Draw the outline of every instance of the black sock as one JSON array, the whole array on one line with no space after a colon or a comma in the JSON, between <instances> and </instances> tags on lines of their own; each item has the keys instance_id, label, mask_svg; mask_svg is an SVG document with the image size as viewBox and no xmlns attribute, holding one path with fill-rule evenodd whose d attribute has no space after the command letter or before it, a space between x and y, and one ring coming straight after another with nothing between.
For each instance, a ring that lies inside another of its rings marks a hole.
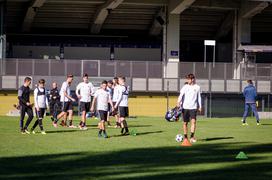
<instances>
[{"instance_id":1,"label":"black sock","mask_svg":"<svg viewBox=\"0 0 272 180\"><path fill-rule=\"evenodd\" d=\"M194 136L194 133L192 131L191 133L191 138L195 137Z\"/></svg>"},{"instance_id":2,"label":"black sock","mask_svg":"<svg viewBox=\"0 0 272 180\"><path fill-rule=\"evenodd\" d=\"M106 131L104 130L101 131L105 134L106 134Z\"/></svg>"},{"instance_id":3,"label":"black sock","mask_svg":"<svg viewBox=\"0 0 272 180\"><path fill-rule=\"evenodd\" d=\"M121 131L122 135L124 131L124 128L122 128Z\"/></svg>"},{"instance_id":4,"label":"black sock","mask_svg":"<svg viewBox=\"0 0 272 180\"><path fill-rule=\"evenodd\" d=\"M125 127L125 132L128 133L129 132L128 127Z\"/></svg>"},{"instance_id":5,"label":"black sock","mask_svg":"<svg viewBox=\"0 0 272 180\"><path fill-rule=\"evenodd\" d=\"M80 120L79 126L82 126L83 122L81 121Z\"/></svg>"},{"instance_id":6,"label":"black sock","mask_svg":"<svg viewBox=\"0 0 272 180\"><path fill-rule=\"evenodd\" d=\"M72 126L72 120L69 120L69 125Z\"/></svg>"},{"instance_id":7,"label":"black sock","mask_svg":"<svg viewBox=\"0 0 272 180\"><path fill-rule=\"evenodd\" d=\"M184 133L184 138L188 138L186 133L185 135Z\"/></svg>"},{"instance_id":8,"label":"black sock","mask_svg":"<svg viewBox=\"0 0 272 180\"><path fill-rule=\"evenodd\" d=\"M99 131L99 134L103 133L102 132L101 128Z\"/></svg>"}]
</instances>

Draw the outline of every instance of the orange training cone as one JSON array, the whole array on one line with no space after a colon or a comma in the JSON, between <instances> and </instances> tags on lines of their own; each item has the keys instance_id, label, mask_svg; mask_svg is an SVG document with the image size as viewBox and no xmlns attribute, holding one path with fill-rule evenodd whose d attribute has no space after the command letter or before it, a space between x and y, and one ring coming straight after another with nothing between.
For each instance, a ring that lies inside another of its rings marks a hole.
<instances>
[{"instance_id":1,"label":"orange training cone","mask_svg":"<svg viewBox=\"0 0 272 180\"><path fill-rule=\"evenodd\" d=\"M181 146L192 146L192 145L188 139L189 138L185 138L181 144Z\"/></svg>"}]
</instances>

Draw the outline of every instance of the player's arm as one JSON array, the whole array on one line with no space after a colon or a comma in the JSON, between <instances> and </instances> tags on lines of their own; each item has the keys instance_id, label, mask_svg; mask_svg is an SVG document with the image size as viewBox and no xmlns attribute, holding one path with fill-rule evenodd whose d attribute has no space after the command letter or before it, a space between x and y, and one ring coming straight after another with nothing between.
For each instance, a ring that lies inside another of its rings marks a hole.
<instances>
[{"instance_id":1,"label":"player's arm","mask_svg":"<svg viewBox=\"0 0 272 180\"><path fill-rule=\"evenodd\" d=\"M123 91L121 88L118 88L118 95L116 103L114 107L116 110L122 100L123 95L122 97Z\"/></svg>"},{"instance_id":2,"label":"player's arm","mask_svg":"<svg viewBox=\"0 0 272 180\"><path fill-rule=\"evenodd\" d=\"M71 101L75 101L75 99L68 95L67 90L67 85L64 92L64 96L71 100Z\"/></svg>"},{"instance_id":3,"label":"player's arm","mask_svg":"<svg viewBox=\"0 0 272 180\"><path fill-rule=\"evenodd\" d=\"M20 102L28 106L27 102L28 103L30 104L30 103L25 101L22 97L23 93L23 90L20 88L18 91L18 98Z\"/></svg>"},{"instance_id":4,"label":"player's arm","mask_svg":"<svg viewBox=\"0 0 272 180\"><path fill-rule=\"evenodd\" d=\"M80 84L78 84L76 88L76 94L79 99L81 99L81 95L79 93L80 88Z\"/></svg>"},{"instance_id":5,"label":"player's arm","mask_svg":"<svg viewBox=\"0 0 272 180\"><path fill-rule=\"evenodd\" d=\"M94 106L97 98L96 94L93 99L90 111L93 112L94 112Z\"/></svg>"},{"instance_id":6,"label":"player's arm","mask_svg":"<svg viewBox=\"0 0 272 180\"><path fill-rule=\"evenodd\" d=\"M182 101L184 94L185 90L184 92L184 87L180 90L180 94L177 101L177 107L180 107L182 103Z\"/></svg>"},{"instance_id":7,"label":"player's arm","mask_svg":"<svg viewBox=\"0 0 272 180\"><path fill-rule=\"evenodd\" d=\"M111 100L111 95L109 95L109 102L113 110L115 109L113 105L112 98Z\"/></svg>"},{"instance_id":8,"label":"player's arm","mask_svg":"<svg viewBox=\"0 0 272 180\"><path fill-rule=\"evenodd\" d=\"M39 111L40 110L38 104L38 91L37 87L34 91L34 105L37 111Z\"/></svg>"},{"instance_id":9,"label":"player's arm","mask_svg":"<svg viewBox=\"0 0 272 180\"><path fill-rule=\"evenodd\" d=\"M197 97L198 103L198 105L199 109L198 109L201 113L202 111L202 104L201 93L201 89L199 89L198 94L198 99Z\"/></svg>"}]
</instances>

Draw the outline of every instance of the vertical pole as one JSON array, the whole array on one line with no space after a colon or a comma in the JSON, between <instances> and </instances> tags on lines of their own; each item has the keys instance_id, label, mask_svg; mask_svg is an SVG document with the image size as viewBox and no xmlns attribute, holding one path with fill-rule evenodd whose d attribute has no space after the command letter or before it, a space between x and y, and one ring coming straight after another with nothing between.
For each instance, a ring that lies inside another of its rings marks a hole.
<instances>
[{"instance_id":1,"label":"vertical pole","mask_svg":"<svg viewBox=\"0 0 272 180\"><path fill-rule=\"evenodd\" d=\"M204 68L206 68L206 45L204 45Z\"/></svg>"},{"instance_id":2,"label":"vertical pole","mask_svg":"<svg viewBox=\"0 0 272 180\"><path fill-rule=\"evenodd\" d=\"M213 46L213 68L215 68L215 46Z\"/></svg>"},{"instance_id":3,"label":"vertical pole","mask_svg":"<svg viewBox=\"0 0 272 180\"><path fill-rule=\"evenodd\" d=\"M232 54L233 58L233 62L234 66L233 65L234 75L234 79L237 79L238 75L237 74L237 13L238 15L237 10L235 10L234 13L234 17L233 32L233 56Z\"/></svg>"},{"instance_id":4,"label":"vertical pole","mask_svg":"<svg viewBox=\"0 0 272 180\"><path fill-rule=\"evenodd\" d=\"M167 81L167 112L169 109L169 81Z\"/></svg>"},{"instance_id":5,"label":"vertical pole","mask_svg":"<svg viewBox=\"0 0 272 180\"><path fill-rule=\"evenodd\" d=\"M263 96L262 98L262 112L266 111L265 110L265 100Z\"/></svg>"},{"instance_id":6,"label":"vertical pole","mask_svg":"<svg viewBox=\"0 0 272 180\"><path fill-rule=\"evenodd\" d=\"M270 94L268 94L267 104L268 112L270 112Z\"/></svg>"},{"instance_id":7,"label":"vertical pole","mask_svg":"<svg viewBox=\"0 0 272 180\"><path fill-rule=\"evenodd\" d=\"M210 90L210 96L209 109L209 116L211 119L212 115L212 94Z\"/></svg>"},{"instance_id":8,"label":"vertical pole","mask_svg":"<svg viewBox=\"0 0 272 180\"><path fill-rule=\"evenodd\" d=\"M205 115L206 119L208 116L208 96L206 93L205 98L205 105L204 109L205 107L205 113L204 111Z\"/></svg>"}]
</instances>

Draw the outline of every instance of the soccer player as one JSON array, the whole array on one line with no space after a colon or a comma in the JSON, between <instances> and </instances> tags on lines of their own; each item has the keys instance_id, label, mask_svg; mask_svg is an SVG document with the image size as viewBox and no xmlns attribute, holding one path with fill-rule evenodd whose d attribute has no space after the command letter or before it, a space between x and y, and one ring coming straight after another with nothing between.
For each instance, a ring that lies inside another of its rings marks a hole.
<instances>
[{"instance_id":1,"label":"soccer player","mask_svg":"<svg viewBox=\"0 0 272 180\"><path fill-rule=\"evenodd\" d=\"M128 102L128 98L129 92L128 88L125 84L125 77L118 77L118 81L120 86L118 89L118 95L116 103L114 107L114 108L118 108L119 114L119 122L121 126L121 134L124 135L128 135L129 131L128 129L128 125L125 119L129 115ZM125 133L124 131L125 129Z\"/></svg>"},{"instance_id":2,"label":"soccer player","mask_svg":"<svg viewBox=\"0 0 272 180\"><path fill-rule=\"evenodd\" d=\"M75 102L75 100L73 97L72 99L70 87L73 80L73 75L67 75L67 78L65 82L63 82L60 92L60 100L62 104L62 112L58 115L56 120L54 120L53 125L55 127L57 127L57 122L60 118L64 117L64 121L61 122L62 127L63 126L66 126L66 123L67 113L69 113L69 118L68 116L69 121L69 125L68 127L72 128L76 128L76 126L74 126L72 121L73 115L73 109L72 102Z\"/></svg>"},{"instance_id":3,"label":"soccer player","mask_svg":"<svg viewBox=\"0 0 272 180\"><path fill-rule=\"evenodd\" d=\"M191 120L191 131L190 142L195 144L196 140L194 136L196 128L196 119L198 109L201 113L202 110L201 97L201 91L200 86L198 86L195 82L195 76L192 74L190 74L186 76L188 84L185 84L180 91L180 95L179 95L177 103L177 107L183 106L183 118L184 124L183 122L184 138L184 144L186 140L188 143L188 135L187 137L188 131L188 124Z\"/></svg>"},{"instance_id":4,"label":"soccer player","mask_svg":"<svg viewBox=\"0 0 272 180\"><path fill-rule=\"evenodd\" d=\"M50 103L50 114L52 115L51 120L53 121L57 119L57 116L60 102L60 98L59 91L57 85L56 81L55 83L54 81L52 84L52 89L50 91L50 97L49 95Z\"/></svg>"},{"instance_id":5,"label":"soccer player","mask_svg":"<svg viewBox=\"0 0 272 180\"><path fill-rule=\"evenodd\" d=\"M90 81L89 83L88 74L84 74L83 78L83 82L79 83L76 88L76 94L78 98L80 101L80 110L82 114L81 119L79 126L80 129L83 130L87 130L86 121L86 112L87 114L90 110L91 102L91 96L94 92L94 87L92 83Z\"/></svg>"},{"instance_id":6,"label":"soccer player","mask_svg":"<svg viewBox=\"0 0 272 180\"><path fill-rule=\"evenodd\" d=\"M251 108L252 112L253 112L257 122L257 125L260 125L260 122L258 112L256 107L256 103L257 95L256 89L253 84L252 80L247 80L248 85L244 88L243 93L243 94L245 98L245 108L243 116L243 124L241 125L249 125L246 123L246 119L248 114L249 107Z\"/></svg>"},{"instance_id":7,"label":"soccer player","mask_svg":"<svg viewBox=\"0 0 272 180\"><path fill-rule=\"evenodd\" d=\"M108 103L110 103L111 107L114 109L112 101L110 95L107 90L107 81L103 81L101 84L101 88L96 91L94 97L91 108L92 113L94 111L94 107L95 103L97 104L97 109L100 117L100 122L98 125L99 128L98 137L102 137L102 132L104 138L108 138L106 131L105 124L106 120L107 122L108 108ZM97 103L96 102L97 101Z\"/></svg>"},{"instance_id":8,"label":"soccer player","mask_svg":"<svg viewBox=\"0 0 272 180\"><path fill-rule=\"evenodd\" d=\"M118 96L119 91L118 90L119 86L120 88L118 81L118 77L114 77L113 80L113 98L112 96L113 105L115 106ZM116 121L116 125L115 128L121 127L120 126L119 120L118 109L114 109L116 110L112 111L112 116L115 116Z\"/></svg>"},{"instance_id":9,"label":"soccer player","mask_svg":"<svg viewBox=\"0 0 272 180\"><path fill-rule=\"evenodd\" d=\"M111 99L112 100L114 88L113 90L113 81L111 80L109 80L107 84L107 90L110 95ZM107 121L109 128L111 126L110 121L110 115L112 114L112 110L114 109L112 109L110 104L108 102L108 112Z\"/></svg>"},{"instance_id":10,"label":"soccer player","mask_svg":"<svg viewBox=\"0 0 272 180\"><path fill-rule=\"evenodd\" d=\"M35 134L35 132L34 130L39 123L40 131L41 129L41 134L44 134L45 136L46 132L44 130L42 122L44 115L48 106L48 101L46 95L45 85L45 81L44 79L40 79L38 82L38 87L35 88L34 93L34 103L37 120L35 122L32 128L31 129L32 134Z\"/></svg>"},{"instance_id":11,"label":"soccer player","mask_svg":"<svg viewBox=\"0 0 272 180\"><path fill-rule=\"evenodd\" d=\"M31 122L33 118L33 114L32 105L30 102L30 89L29 87L31 83L31 78L29 77L25 77L23 86L20 87L18 91L18 96L20 108L20 125L21 133L24 134L30 134L30 133L27 129L27 128ZM24 127L24 121L25 113L29 114L28 115L28 118L25 125Z\"/></svg>"}]
</instances>

